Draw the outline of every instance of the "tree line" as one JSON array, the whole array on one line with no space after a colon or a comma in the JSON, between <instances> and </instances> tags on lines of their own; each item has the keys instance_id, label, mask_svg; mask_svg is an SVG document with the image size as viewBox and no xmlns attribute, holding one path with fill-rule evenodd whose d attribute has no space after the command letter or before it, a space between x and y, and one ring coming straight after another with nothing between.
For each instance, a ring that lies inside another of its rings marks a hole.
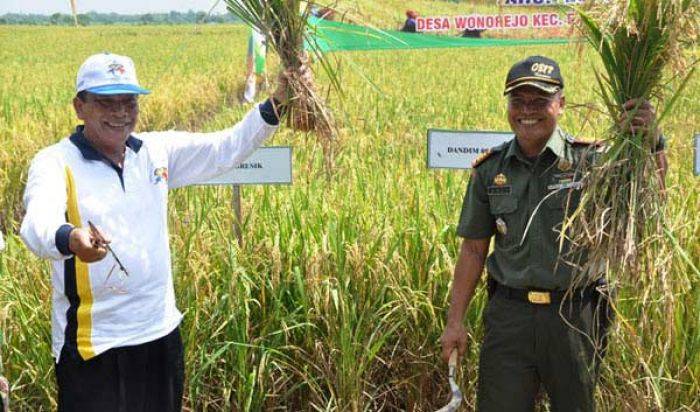
<instances>
[{"instance_id":1,"label":"tree line","mask_svg":"<svg viewBox=\"0 0 700 412\"><path fill-rule=\"evenodd\" d=\"M185 24L204 23L216 24L227 23L241 23L240 19L229 13L208 15L203 11L191 11L185 12L172 11L165 13L127 14L90 12L78 14L78 23L83 26L96 25L111 25L116 24L139 25ZM0 25L44 25L67 26L75 24L72 14L56 13L49 15L8 13L0 16Z\"/></svg>"}]
</instances>

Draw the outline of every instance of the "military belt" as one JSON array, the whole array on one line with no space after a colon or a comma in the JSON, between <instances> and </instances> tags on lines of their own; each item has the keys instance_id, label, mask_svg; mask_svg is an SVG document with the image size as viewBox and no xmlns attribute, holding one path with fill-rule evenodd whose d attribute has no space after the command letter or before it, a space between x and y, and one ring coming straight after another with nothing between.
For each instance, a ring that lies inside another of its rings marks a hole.
<instances>
[{"instance_id":1,"label":"military belt","mask_svg":"<svg viewBox=\"0 0 700 412\"><path fill-rule=\"evenodd\" d=\"M573 291L547 290L541 289L527 289L513 288L496 282L494 293L508 299L517 300L537 305L547 305L560 303L563 299L580 300L590 298L595 290L595 285L590 285L583 288L574 289Z\"/></svg>"}]
</instances>

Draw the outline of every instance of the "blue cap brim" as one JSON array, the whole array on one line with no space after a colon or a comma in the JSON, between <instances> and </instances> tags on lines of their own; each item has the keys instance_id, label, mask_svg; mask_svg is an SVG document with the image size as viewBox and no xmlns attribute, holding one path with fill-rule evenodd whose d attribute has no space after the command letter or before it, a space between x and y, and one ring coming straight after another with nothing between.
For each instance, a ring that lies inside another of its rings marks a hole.
<instances>
[{"instance_id":1,"label":"blue cap brim","mask_svg":"<svg viewBox=\"0 0 700 412\"><path fill-rule=\"evenodd\" d=\"M110 84L112 85L107 85L90 88L85 90L86 91L93 94L104 95L131 94L151 94L150 90L145 89L134 85L128 84Z\"/></svg>"}]
</instances>

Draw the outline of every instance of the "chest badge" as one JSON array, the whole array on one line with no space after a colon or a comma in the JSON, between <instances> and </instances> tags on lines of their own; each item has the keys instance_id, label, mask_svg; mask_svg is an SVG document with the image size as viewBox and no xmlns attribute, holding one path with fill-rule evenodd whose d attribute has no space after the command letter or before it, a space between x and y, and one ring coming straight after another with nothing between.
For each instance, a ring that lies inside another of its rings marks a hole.
<instances>
[{"instance_id":1,"label":"chest badge","mask_svg":"<svg viewBox=\"0 0 700 412\"><path fill-rule=\"evenodd\" d=\"M154 184L157 184L161 182L167 182L168 180L168 171L167 167L159 167L154 170Z\"/></svg>"},{"instance_id":2,"label":"chest badge","mask_svg":"<svg viewBox=\"0 0 700 412\"><path fill-rule=\"evenodd\" d=\"M561 158L559 161L557 166L559 171L565 172L571 170L572 166L573 166L571 162L565 158Z\"/></svg>"},{"instance_id":3,"label":"chest badge","mask_svg":"<svg viewBox=\"0 0 700 412\"><path fill-rule=\"evenodd\" d=\"M502 173L496 175L493 182L497 186L502 186L506 184L507 184L508 181L506 176Z\"/></svg>"},{"instance_id":4,"label":"chest badge","mask_svg":"<svg viewBox=\"0 0 700 412\"><path fill-rule=\"evenodd\" d=\"M496 219L496 226L497 230L501 235L505 236L507 233L507 226L505 222L502 218L500 218L500 217Z\"/></svg>"}]
</instances>

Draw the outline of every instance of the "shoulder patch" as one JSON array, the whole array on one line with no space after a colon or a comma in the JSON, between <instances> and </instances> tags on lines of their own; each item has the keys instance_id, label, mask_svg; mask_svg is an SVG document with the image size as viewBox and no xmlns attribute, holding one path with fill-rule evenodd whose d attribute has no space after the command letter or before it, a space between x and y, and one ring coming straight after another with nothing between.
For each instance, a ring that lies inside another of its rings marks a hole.
<instances>
[{"instance_id":1,"label":"shoulder patch","mask_svg":"<svg viewBox=\"0 0 700 412\"><path fill-rule=\"evenodd\" d=\"M491 156L494 152L494 150L490 149L486 150L488 151L482 153L476 157L476 158L472 163L471 167L474 168L478 166Z\"/></svg>"},{"instance_id":2,"label":"shoulder patch","mask_svg":"<svg viewBox=\"0 0 700 412\"><path fill-rule=\"evenodd\" d=\"M472 169L478 166L481 164L495 153L500 151L508 147L512 141L512 139L504 143L496 146L487 150L487 151L482 153L478 155L472 163Z\"/></svg>"}]
</instances>

